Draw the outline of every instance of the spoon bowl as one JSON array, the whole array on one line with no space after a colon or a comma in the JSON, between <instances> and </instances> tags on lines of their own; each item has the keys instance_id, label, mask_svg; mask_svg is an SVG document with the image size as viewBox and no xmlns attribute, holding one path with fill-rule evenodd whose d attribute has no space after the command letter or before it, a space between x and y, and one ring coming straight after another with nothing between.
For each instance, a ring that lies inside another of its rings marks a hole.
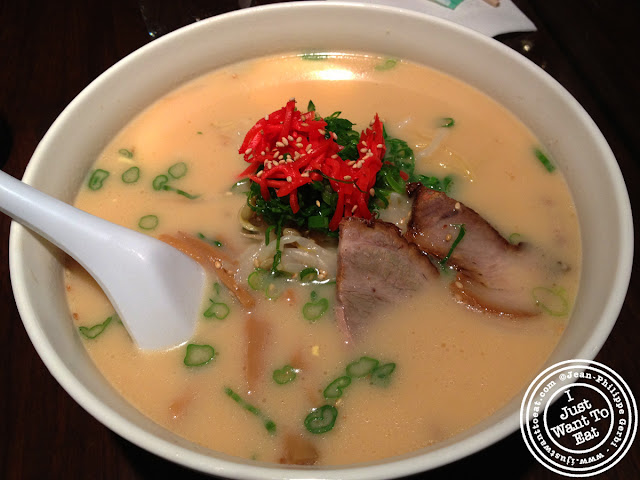
<instances>
[{"instance_id":1,"label":"spoon bowl","mask_svg":"<svg viewBox=\"0 0 640 480\"><path fill-rule=\"evenodd\" d=\"M97 282L108 297L132 338L140 348L152 350L172 347L183 343L192 337L203 298L206 276L203 268L191 258L174 248L154 238L94 216L50 196L0 171L0 210L21 224L45 238L76 260Z\"/></svg>"}]
</instances>

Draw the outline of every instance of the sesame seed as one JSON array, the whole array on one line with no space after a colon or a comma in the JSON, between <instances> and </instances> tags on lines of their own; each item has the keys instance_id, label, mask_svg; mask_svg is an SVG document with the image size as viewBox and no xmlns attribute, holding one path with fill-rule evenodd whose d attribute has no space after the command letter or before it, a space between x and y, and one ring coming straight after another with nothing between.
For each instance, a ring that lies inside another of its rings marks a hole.
<instances>
[{"instance_id":1,"label":"sesame seed","mask_svg":"<svg viewBox=\"0 0 640 480\"><path fill-rule=\"evenodd\" d=\"M273 158L277 158L280 154L281 153L277 150L276 149L273 153Z\"/></svg>"},{"instance_id":2,"label":"sesame seed","mask_svg":"<svg viewBox=\"0 0 640 480\"><path fill-rule=\"evenodd\" d=\"M447 234L445 237L445 241L451 241L452 237L452 235L451 234Z\"/></svg>"},{"instance_id":3,"label":"sesame seed","mask_svg":"<svg viewBox=\"0 0 640 480\"><path fill-rule=\"evenodd\" d=\"M367 146L367 142L364 140L361 141L362 145Z\"/></svg>"},{"instance_id":4,"label":"sesame seed","mask_svg":"<svg viewBox=\"0 0 640 480\"><path fill-rule=\"evenodd\" d=\"M266 155L265 151L262 151L261 154L261 156L265 156Z\"/></svg>"},{"instance_id":5,"label":"sesame seed","mask_svg":"<svg viewBox=\"0 0 640 480\"><path fill-rule=\"evenodd\" d=\"M283 145L287 146L289 142L287 138L286 137L282 137L281 141Z\"/></svg>"},{"instance_id":6,"label":"sesame seed","mask_svg":"<svg viewBox=\"0 0 640 480\"><path fill-rule=\"evenodd\" d=\"M336 159L338 158L338 155L336 154L334 154L329 158Z\"/></svg>"},{"instance_id":7,"label":"sesame seed","mask_svg":"<svg viewBox=\"0 0 640 480\"><path fill-rule=\"evenodd\" d=\"M302 177L309 177L309 171L306 171L302 173L301 176Z\"/></svg>"},{"instance_id":8,"label":"sesame seed","mask_svg":"<svg viewBox=\"0 0 640 480\"><path fill-rule=\"evenodd\" d=\"M460 289L464 288L463 287L463 284L461 282L457 281L456 280L455 285L456 287Z\"/></svg>"},{"instance_id":9,"label":"sesame seed","mask_svg":"<svg viewBox=\"0 0 640 480\"><path fill-rule=\"evenodd\" d=\"M310 152L312 149L312 144L308 144L305 150L308 152Z\"/></svg>"},{"instance_id":10,"label":"sesame seed","mask_svg":"<svg viewBox=\"0 0 640 480\"><path fill-rule=\"evenodd\" d=\"M347 175L342 178L345 180L351 180L351 176L349 175Z\"/></svg>"},{"instance_id":11,"label":"sesame seed","mask_svg":"<svg viewBox=\"0 0 640 480\"><path fill-rule=\"evenodd\" d=\"M307 127L308 125L308 123L304 122L300 124L302 125L301 126Z\"/></svg>"},{"instance_id":12,"label":"sesame seed","mask_svg":"<svg viewBox=\"0 0 640 480\"><path fill-rule=\"evenodd\" d=\"M351 211L353 213L355 213L356 209L357 211L358 206L356 205L354 205Z\"/></svg>"},{"instance_id":13,"label":"sesame seed","mask_svg":"<svg viewBox=\"0 0 640 480\"><path fill-rule=\"evenodd\" d=\"M288 137L289 142L290 141L294 141L294 139L290 134Z\"/></svg>"},{"instance_id":14,"label":"sesame seed","mask_svg":"<svg viewBox=\"0 0 640 480\"><path fill-rule=\"evenodd\" d=\"M318 129L318 131L320 134L321 135L325 135L326 131L325 133L325 130L321 129Z\"/></svg>"},{"instance_id":15,"label":"sesame seed","mask_svg":"<svg viewBox=\"0 0 640 480\"><path fill-rule=\"evenodd\" d=\"M260 170L262 171L257 172L256 176L259 177L264 173L264 170Z\"/></svg>"},{"instance_id":16,"label":"sesame seed","mask_svg":"<svg viewBox=\"0 0 640 480\"><path fill-rule=\"evenodd\" d=\"M349 166L353 166L356 162L355 160L350 160L352 161L347 162L348 167Z\"/></svg>"},{"instance_id":17,"label":"sesame seed","mask_svg":"<svg viewBox=\"0 0 640 480\"><path fill-rule=\"evenodd\" d=\"M253 148L247 148L244 153L246 154L244 155L249 155L251 153L252 149Z\"/></svg>"},{"instance_id":18,"label":"sesame seed","mask_svg":"<svg viewBox=\"0 0 640 480\"><path fill-rule=\"evenodd\" d=\"M332 138L335 140L337 140L337 134L335 132L331 132Z\"/></svg>"},{"instance_id":19,"label":"sesame seed","mask_svg":"<svg viewBox=\"0 0 640 480\"><path fill-rule=\"evenodd\" d=\"M461 205L460 202L456 202L454 206L454 207L456 210L460 210L461 209Z\"/></svg>"},{"instance_id":20,"label":"sesame seed","mask_svg":"<svg viewBox=\"0 0 640 480\"><path fill-rule=\"evenodd\" d=\"M302 149L304 147L302 143L297 143L295 146L300 149Z\"/></svg>"},{"instance_id":21,"label":"sesame seed","mask_svg":"<svg viewBox=\"0 0 640 480\"><path fill-rule=\"evenodd\" d=\"M221 261L215 261L214 265L216 269L220 269L222 266L223 265L219 262Z\"/></svg>"},{"instance_id":22,"label":"sesame seed","mask_svg":"<svg viewBox=\"0 0 640 480\"><path fill-rule=\"evenodd\" d=\"M282 142L278 141L275 145L280 148L284 147L286 145Z\"/></svg>"},{"instance_id":23,"label":"sesame seed","mask_svg":"<svg viewBox=\"0 0 640 480\"><path fill-rule=\"evenodd\" d=\"M320 201L319 200L315 200L317 201L315 202L318 207L322 206L321 205Z\"/></svg>"},{"instance_id":24,"label":"sesame seed","mask_svg":"<svg viewBox=\"0 0 640 480\"><path fill-rule=\"evenodd\" d=\"M384 145L380 143L381 144L377 144L377 148L380 149L384 147Z\"/></svg>"},{"instance_id":25,"label":"sesame seed","mask_svg":"<svg viewBox=\"0 0 640 480\"><path fill-rule=\"evenodd\" d=\"M292 182L292 178L291 176L287 176L287 179L286 177L287 182L291 183Z\"/></svg>"},{"instance_id":26,"label":"sesame seed","mask_svg":"<svg viewBox=\"0 0 640 480\"><path fill-rule=\"evenodd\" d=\"M267 115L269 114L265 115L264 119L267 121L269 120L269 115Z\"/></svg>"},{"instance_id":27,"label":"sesame seed","mask_svg":"<svg viewBox=\"0 0 640 480\"><path fill-rule=\"evenodd\" d=\"M373 188L372 187L369 191L370 196L374 196L375 194L375 189Z\"/></svg>"},{"instance_id":28,"label":"sesame seed","mask_svg":"<svg viewBox=\"0 0 640 480\"><path fill-rule=\"evenodd\" d=\"M366 153L368 150L368 148L364 147L366 148L361 148L360 151L362 153Z\"/></svg>"}]
</instances>

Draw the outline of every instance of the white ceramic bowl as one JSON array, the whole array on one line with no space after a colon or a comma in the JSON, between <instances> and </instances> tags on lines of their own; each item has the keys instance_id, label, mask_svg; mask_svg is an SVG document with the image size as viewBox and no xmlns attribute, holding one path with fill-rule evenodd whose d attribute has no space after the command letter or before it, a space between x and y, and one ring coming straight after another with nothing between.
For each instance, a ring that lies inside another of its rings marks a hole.
<instances>
[{"instance_id":1,"label":"white ceramic bowl","mask_svg":"<svg viewBox=\"0 0 640 480\"><path fill-rule=\"evenodd\" d=\"M163 37L138 50L108 70L81 93L58 118L39 145L25 173L24 181L70 203L95 158L112 136L139 111L181 83L230 62L283 51L367 51L407 59L439 69L480 89L510 109L535 133L559 165L573 194L581 227L583 258L581 285L570 324L548 363L577 358L593 359L612 329L624 300L632 266L633 233L629 199L618 165L601 133L579 104L554 80L529 61L495 41L452 24L407 11L348 3L304 2L253 8L206 20ZM16 301L26 329L38 353L55 378L81 406L120 436L162 457L200 471L236 478L280 479L285 478L392 478L430 469L472 454L518 429L520 396L477 426L438 445L387 461L336 468L290 468L241 460L207 450L174 435L141 415L109 386L90 361L70 319L64 292L60 252L15 223L10 237L10 268Z\"/></svg>"}]
</instances>

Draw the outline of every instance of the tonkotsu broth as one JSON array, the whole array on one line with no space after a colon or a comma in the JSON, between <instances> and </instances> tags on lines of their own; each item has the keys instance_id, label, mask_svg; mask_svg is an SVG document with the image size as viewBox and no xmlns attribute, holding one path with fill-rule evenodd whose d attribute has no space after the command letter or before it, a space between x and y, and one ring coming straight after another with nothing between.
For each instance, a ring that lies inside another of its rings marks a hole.
<instances>
[{"instance_id":1,"label":"tonkotsu broth","mask_svg":"<svg viewBox=\"0 0 640 480\"><path fill-rule=\"evenodd\" d=\"M215 450L262 461L281 462L286 437L310 439L319 453L317 464L341 464L373 460L405 453L433 444L465 430L497 410L528 384L545 362L565 328L568 317L543 314L532 318L512 318L480 313L455 302L445 283L405 304L380 313L359 341L346 345L330 310L313 324L303 318L300 311L313 289L334 303L333 285L297 287L273 301L254 291L257 304L254 315L269 326L262 379L250 389L245 374L246 312L224 287L218 296L231 307L225 320L202 319L192 343L213 345L216 358L203 367L186 367L184 346L164 352L138 351L122 326L113 321L98 338L83 340L93 361L112 385L147 416L181 436ZM561 174L547 172L531 152L538 143L528 130L501 106L469 86L435 71L402 60L390 69L376 69L384 60L374 56L346 55L314 62L295 55L259 59L226 67L189 83L155 103L124 128L97 159L95 167L111 172L99 190L81 188L75 206L135 230L142 216L157 215L159 225L149 233L200 232L219 241L237 257L254 241L242 237L237 215L247 196L230 193L230 188L246 165L237 151L248 129L261 117L282 107L293 96L303 112L311 99L322 116L339 111L363 130L377 111L389 133L408 142L416 154L416 171L434 176L454 175L454 188L449 194L481 214L505 236L515 232L568 266L557 286L564 288L570 306L577 291L581 256L579 230L573 204ZM323 388L344 373L346 365L364 355L397 365L389 385L384 388L354 380L337 404L339 416L331 432L313 435L302 424L310 409L324 405ZM76 326L93 326L114 314L100 288L78 266L71 264L65 273L69 304ZM195 200L151 187L152 180L180 161L189 166L185 176L169 183L175 187L201 196ZM420 156L437 135L436 119L451 116L456 123L437 149L425 159ZM272 373L294 359L302 366L295 381L281 386L272 381ZM229 387L276 424L276 434L269 434L261 417L251 414L224 393ZM132 165L140 168L140 180L126 185L119 176ZM123 148L133 152L133 159L118 153ZM213 286L207 295L216 296Z\"/></svg>"}]
</instances>

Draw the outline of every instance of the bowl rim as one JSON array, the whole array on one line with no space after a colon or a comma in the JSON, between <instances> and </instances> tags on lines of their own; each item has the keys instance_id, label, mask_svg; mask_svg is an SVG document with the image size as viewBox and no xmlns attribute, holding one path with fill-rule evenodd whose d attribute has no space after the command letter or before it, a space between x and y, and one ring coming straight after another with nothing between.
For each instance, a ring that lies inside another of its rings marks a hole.
<instances>
[{"instance_id":1,"label":"bowl rim","mask_svg":"<svg viewBox=\"0 0 640 480\"><path fill-rule=\"evenodd\" d=\"M358 478L380 479L395 478L433 469L468 456L497 442L517 430L519 423L519 413L515 412L498 422L483 428L478 432L465 436L456 435L453 442L445 441L422 453L412 453L375 462L333 467L282 467L272 464L245 461L233 457L221 458L182 448L169 441L158 438L143 428L125 419L105 404L71 374L43 331L35 320L36 314L29 302L25 286L28 282L19 259L26 255L23 240L28 231L19 224L12 222L9 242L11 279L17 306L29 337L38 354L51 373L73 399L95 418L110 429L138 446L168 460L201 472L235 478L318 478L319 474L329 478L353 479ZM64 110L49 129L38 146L24 174L23 181L30 183L44 153L50 148L56 129L65 122L66 117L107 78L116 75L119 70L180 37L201 30L214 29L219 23L273 11L284 12L293 9L318 9L347 8L355 10L376 10L384 13L417 18L426 24L441 25L471 39L500 54L509 56L550 88L563 93L568 105L585 123L585 127L594 133L608 168L618 186L615 200L619 206L621 228L624 232L616 281L603 315L607 321L601 323L578 353L581 359L594 359L614 325L625 298L631 274L633 251L633 230L629 197L618 165L606 141L591 118L577 101L554 79L525 58L498 42L457 24L421 13L388 6L363 3L331 1L301 1L255 7L213 17L185 27L154 40L123 58L90 83Z\"/></svg>"}]
</instances>

